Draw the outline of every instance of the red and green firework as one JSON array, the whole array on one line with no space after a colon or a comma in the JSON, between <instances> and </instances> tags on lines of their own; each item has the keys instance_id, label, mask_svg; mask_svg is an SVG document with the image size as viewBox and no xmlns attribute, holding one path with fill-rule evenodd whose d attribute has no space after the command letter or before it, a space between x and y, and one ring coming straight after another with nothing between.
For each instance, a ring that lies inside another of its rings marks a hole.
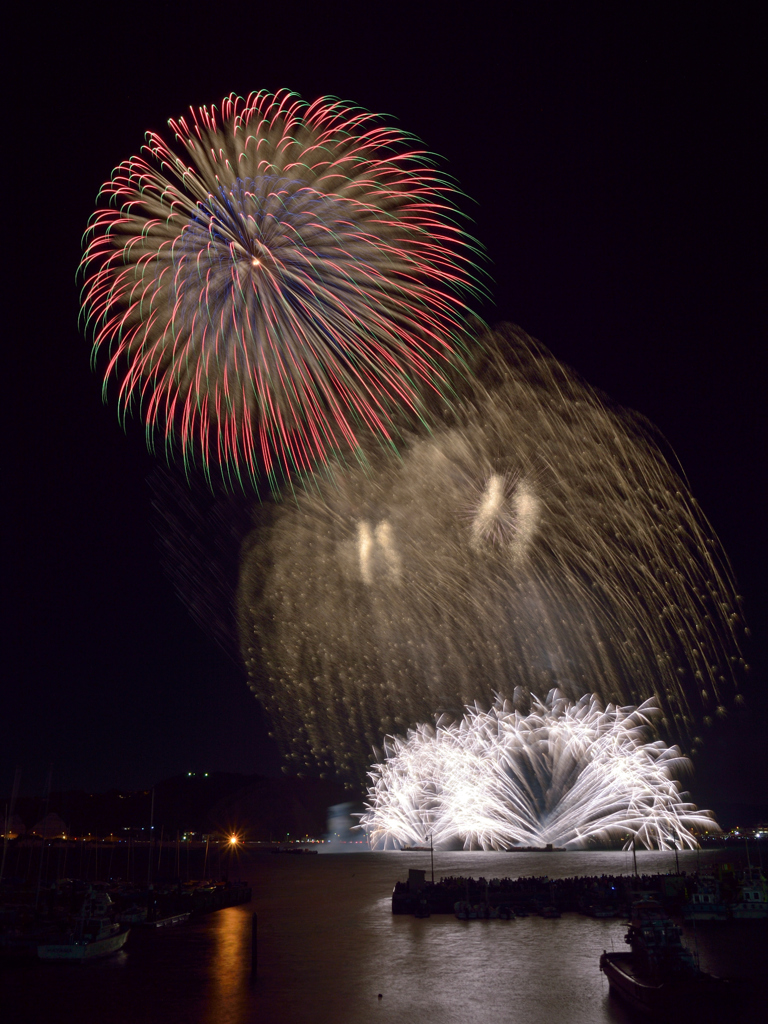
<instances>
[{"instance_id":1,"label":"red and green firework","mask_svg":"<svg viewBox=\"0 0 768 1024\"><path fill-rule=\"evenodd\" d=\"M140 410L151 442L159 431L169 448L177 439L186 458L252 478L306 472L342 448L358 449L368 435L391 443L402 419L422 416L424 396L443 387L443 371L455 357L467 311L464 299L479 291L473 272L474 243L457 227L451 187L416 141L372 114L328 97L309 104L288 91L225 98L220 107L190 108L190 116L170 121L173 144L150 131L141 153L120 164L102 189L85 237L83 314L93 333L95 355L108 351L105 381L118 377L120 411Z\"/></svg>"}]
</instances>

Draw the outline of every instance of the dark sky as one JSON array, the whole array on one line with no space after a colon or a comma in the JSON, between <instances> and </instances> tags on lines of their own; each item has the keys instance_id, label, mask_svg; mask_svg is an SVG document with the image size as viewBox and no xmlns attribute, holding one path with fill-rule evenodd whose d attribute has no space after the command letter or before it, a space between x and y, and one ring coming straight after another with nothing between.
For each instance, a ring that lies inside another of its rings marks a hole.
<instances>
[{"instance_id":1,"label":"dark sky","mask_svg":"<svg viewBox=\"0 0 768 1024\"><path fill-rule=\"evenodd\" d=\"M733 564L754 636L747 713L721 726L702 757L693 793L701 804L729 813L765 802L766 667L764 359L765 321L762 120L758 113L762 51L756 5L667 5L512 4L501 19L485 3L463 5L463 18L446 20L444 4L369 5L377 14L342 14L348 6L234 4L203 7L162 4L86 19L69 7L12 26L10 45L20 59L12 93L6 93L7 195L5 351L6 483L7 640L0 722L0 794L9 791L15 765L22 766L26 791L39 792L52 762L55 787L135 787L187 770L276 771L277 760L241 670L193 623L161 569L147 480L153 466L137 424L123 432L89 365L90 346L78 328L76 271L82 234L100 185L118 162L137 150L147 129L161 130L190 104L218 102L226 93L289 87L311 100L327 92L392 115L442 157L472 202L464 204L491 258L493 304L483 311L488 320L513 319L612 398L647 415L667 436Z\"/></svg>"}]
</instances>

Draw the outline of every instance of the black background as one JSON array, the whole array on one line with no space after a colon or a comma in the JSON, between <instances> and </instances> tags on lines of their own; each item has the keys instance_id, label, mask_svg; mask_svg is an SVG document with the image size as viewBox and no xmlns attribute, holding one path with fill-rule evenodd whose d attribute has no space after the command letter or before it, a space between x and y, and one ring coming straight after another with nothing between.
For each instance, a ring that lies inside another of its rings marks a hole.
<instances>
[{"instance_id":1,"label":"black background","mask_svg":"<svg viewBox=\"0 0 768 1024\"><path fill-rule=\"evenodd\" d=\"M6 95L5 374L6 639L0 717L0 792L9 791L15 765L22 766L26 791L40 791L51 763L56 787L138 787L186 771L278 772L278 761L242 671L192 622L160 567L147 478L153 466L139 423L123 432L89 365L90 346L77 325L79 244L98 189L115 164L139 149L145 129L160 130L190 105L217 102L227 93L290 87L311 100L327 92L391 115L439 154L470 200L463 204L489 254L494 304L482 311L489 321L513 319L612 398L647 415L667 436L733 564L754 636L746 712L717 727L698 764L693 796L728 820L765 814L765 663L764 210L757 182L765 180L760 97L762 51L756 5L510 4L502 18L481 1L449 17L446 5L258 5L235 2L225 5L118 5L87 16L71 8L14 17L8 39L16 74Z\"/></svg>"}]
</instances>

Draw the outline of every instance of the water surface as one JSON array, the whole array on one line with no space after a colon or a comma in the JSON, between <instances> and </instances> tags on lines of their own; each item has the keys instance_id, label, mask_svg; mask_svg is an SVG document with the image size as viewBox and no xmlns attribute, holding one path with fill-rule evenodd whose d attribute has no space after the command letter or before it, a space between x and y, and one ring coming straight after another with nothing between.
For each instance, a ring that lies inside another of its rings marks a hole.
<instances>
[{"instance_id":1,"label":"water surface","mask_svg":"<svg viewBox=\"0 0 768 1024\"><path fill-rule=\"evenodd\" d=\"M603 949L624 949L625 920L597 920L570 913L555 921L532 917L510 921L460 921L440 914L424 920L390 914L393 882L406 878L409 867L430 868L429 853L327 854L317 856L259 855L248 853L233 873L250 880L254 891L251 905L229 908L158 934L135 929L123 953L88 965L33 963L4 968L0 981L4 1022L96 1021L125 1024L183 1021L189 1024L370 1024L497 1024L626 1024L631 1018L611 996L597 962ZM631 853L504 854L435 853L435 874L499 877L631 874L633 869ZM712 923L687 930L686 942L697 947L703 968L716 973L760 977L768 960L768 927L765 922ZM639 872L674 871L674 854L638 854ZM254 911L258 920L258 972L251 977L251 924ZM680 869L697 870L697 854L680 855ZM702 868L714 855L701 854Z\"/></svg>"}]
</instances>

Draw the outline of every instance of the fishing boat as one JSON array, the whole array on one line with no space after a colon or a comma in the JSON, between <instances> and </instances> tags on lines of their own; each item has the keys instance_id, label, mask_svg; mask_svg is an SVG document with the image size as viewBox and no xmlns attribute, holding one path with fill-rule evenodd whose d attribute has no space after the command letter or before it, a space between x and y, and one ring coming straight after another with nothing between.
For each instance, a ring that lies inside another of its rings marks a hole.
<instances>
[{"instance_id":1,"label":"fishing boat","mask_svg":"<svg viewBox=\"0 0 768 1024\"><path fill-rule=\"evenodd\" d=\"M148 912L147 907L140 907L134 903L125 910L115 915L115 920L120 923L124 924L133 925L142 923L147 920Z\"/></svg>"},{"instance_id":2,"label":"fishing boat","mask_svg":"<svg viewBox=\"0 0 768 1024\"><path fill-rule=\"evenodd\" d=\"M53 960L82 961L110 955L123 948L130 932L130 927L113 920L112 914L113 904L107 893L90 890L86 895L83 905L72 930L60 939L52 940L39 944L37 948L37 956L43 960Z\"/></svg>"},{"instance_id":3,"label":"fishing boat","mask_svg":"<svg viewBox=\"0 0 768 1024\"><path fill-rule=\"evenodd\" d=\"M669 1024L683 1020L709 1019L709 1015L732 1009L736 1001L732 983L700 971L692 953L681 941L681 928L675 925L658 902L648 899L633 904L629 930L624 940L632 947L630 952L602 952L599 968L606 974L612 992L628 1005L657 1022Z\"/></svg>"},{"instance_id":4,"label":"fishing boat","mask_svg":"<svg viewBox=\"0 0 768 1024\"><path fill-rule=\"evenodd\" d=\"M719 885L713 876L701 876L698 881L697 888L691 895L690 900L683 908L683 918L687 921L726 921L728 915L726 905L721 897Z\"/></svg>"},{"instance_id":5,"label":"fishing boat","mask_svg":"<svg viewBox=\"0 0 768 1024\"><path fill-rule=\"evenodd\" d=\"M768 918L768 885L761 869L750 866L744 871L735 901L731 905L731 916L738 920L754 920Z\"/></svg>"},{"instance_id":6,"label":"fishing boat","mask_svg":"<svg viewBox=\"0 0 768 1024\"><path fill-rule=\"evenodd\" d=\"M494 906L486 902L482 902L473 904L467 901L457 901L454 905L454 914L457 919L462 920L488 919L493 920L514 920L516 916L512 907L506 904Z\"/></svg>"},{"instance_id":7,"label":"fishing boat","mask_svg":"<svg viewBox=\"0 0 768 1024\"><path fill-rule=\"evenodd\" d=\"M562 917L560 910L555 906L550 904L541 907L539 913L541 917L549 919L554 919Z\"/></svg>"}]
</instances>

